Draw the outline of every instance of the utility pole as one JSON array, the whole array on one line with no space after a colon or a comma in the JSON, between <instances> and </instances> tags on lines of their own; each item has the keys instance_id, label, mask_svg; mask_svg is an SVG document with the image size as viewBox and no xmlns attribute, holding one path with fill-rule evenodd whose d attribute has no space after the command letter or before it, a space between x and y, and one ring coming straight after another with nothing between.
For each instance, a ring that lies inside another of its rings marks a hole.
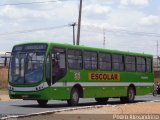
<instances>
[{"instance_id":1,"label":"utility pole","mask_svg":"<svg viewBox=\"0 0 160 120\"><path fill-rule=\"evenodd\" d=\"M81 21L82 7L82 0L80 0L79 13L78 24L77 37L77 45L81 44L80 43L80 35L81 25Z\"/></svg>"},{"instance_id":2,"label":"utility pole","mask_svg":"<svg viewBox=\"0 0 160 120\"><path fill-rule=\"evenodd\" d=\"M73 27L73 45L75 45L75 30L76 22L75 22L72 24L69 25Z\"/></svg>"},{"instance_id":3,"label":"utility pole","mask_svg":"<svg viewBox=\"0 0 160 120\"><path fill-rule=\"evenodd\" d=\"M105 30L103 27L103 48L105 48L106 41L106 37Z\"/></svg>"},{"instance_id":4,"label":"utility pole","mask_svg":"<svg viewBox=\"0 0 160 120\"><path fill-rule=\"evenodd\" d=\"M158 70L158 60L159 62L158 58L159 60L158 54L158 50L159 44L157 39L157 72Z\"/></svg>"}]
</instances>

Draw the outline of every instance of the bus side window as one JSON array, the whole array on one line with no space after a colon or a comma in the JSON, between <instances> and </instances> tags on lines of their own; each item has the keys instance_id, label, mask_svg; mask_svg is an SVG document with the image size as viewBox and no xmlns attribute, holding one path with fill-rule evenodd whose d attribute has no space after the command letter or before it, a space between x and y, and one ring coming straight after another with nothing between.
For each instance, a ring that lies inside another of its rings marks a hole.
<instances>
[{"instance_id":1,"label":"bus side window","mask_svg":"<svg viewBox=\"0 0 160 120\"><path fill-rule=\"evenodd\" d=\"M137 61L136 65L137 69L137 72L145 72L146 71L145 68L146 68L145 63L145 58L143 57L136 57L136 61Z\"/></svg>"},{"instance_id":2,"label":"bus side window","mask_svg":"<svg viewBox=\"0 0 160 120\"><path fill-rule=\"evenodd\" d=\"M125 59L125 63L126 71L129 72L135 72L136 70L136 60L134 56L126 56Z\"/></svg>"},{"instance_id":3,"label":"bus side window","mask_svg":"<svg viewBox=\"0 0 160 120\"><path fill-rule=\"evenodd\" d=\"M99 68L100 70L111 71L112 67L111 69L111 55L107 53L99 53L99 58L98 56L99 64Z\"/></svg>"},{"instance_id":4,"label":"bus side window","mask_svg":"<svg viewBox=\"0 0 160 120\"><path fill-rule=\"evenodd\" d=\"M124 71L124 64L123 55L113 54L112 57L112 66L113 64L112 68L113 66L113 71L120 71L120 72Z\"/></svg>"},{"instance_id":5,"label":"bus side window","mask_svg":"<svg viewBox=\"0 0 160 120\"><path fill-rule=\"evenodd\" d=\"M78 50L68 50L68 67L69 69L80 70L82 69L82 51Z\"/></svg>"},{"instance_id":6,"label":"bus side window","mask_svg":"<svg viewBox=\"0 0 160 120\"><path fill-rule=\"evenodd\" d=\"M146 58L146 72L152 72L152 59L150 58Z\"/></svg>"},{"instance_id":7,"label":"bus side window","mask_svg":"<svg viewBox=\"0 0 160 120\"><path fill-rule=\"evenodd\" d=\"M85 51L83 53L83 57L84 69L89 70L97 70L98 66L97 64L98 62L98 57L97 52Z\"/></svg>"}]
</instances>

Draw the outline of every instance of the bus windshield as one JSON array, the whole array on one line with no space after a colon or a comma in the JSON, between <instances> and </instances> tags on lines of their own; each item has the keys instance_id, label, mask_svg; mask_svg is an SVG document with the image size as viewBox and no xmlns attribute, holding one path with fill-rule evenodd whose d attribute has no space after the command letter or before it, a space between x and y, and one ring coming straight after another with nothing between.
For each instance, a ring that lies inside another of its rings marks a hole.
<instances>
[{"instance_id":1,"label":"bus windshield","mask_svg":"<svg viewBox=\"0 0 160 120\"><path fill-rule=\"evenodd\" d=\"M11 83L18 84L30 84L40 82L38 81L42 80L43 74L43 65L44 61L45 53L44 51L32 50L26 51L28 50L21 50L21 53L20 51L18 52L12 51L12 56L10 64L9 80Z\"/></svg>"}]
</instances>

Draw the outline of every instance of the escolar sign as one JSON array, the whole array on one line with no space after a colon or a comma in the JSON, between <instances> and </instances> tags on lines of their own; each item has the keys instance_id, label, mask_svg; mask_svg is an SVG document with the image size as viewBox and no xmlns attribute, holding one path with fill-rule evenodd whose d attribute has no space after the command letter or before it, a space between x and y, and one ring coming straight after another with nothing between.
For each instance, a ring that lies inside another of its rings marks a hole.
<instances>
[{"instance_id":1,"label":"escolar sign","mask_svg":"<svg viewBox=\"0 0 160 120\"><path fill-rule=\"evenodd\" d=\"M120 80L120 74L118 73L90 73L88 74L89 80Z\"/></svg>"}]
</instances>

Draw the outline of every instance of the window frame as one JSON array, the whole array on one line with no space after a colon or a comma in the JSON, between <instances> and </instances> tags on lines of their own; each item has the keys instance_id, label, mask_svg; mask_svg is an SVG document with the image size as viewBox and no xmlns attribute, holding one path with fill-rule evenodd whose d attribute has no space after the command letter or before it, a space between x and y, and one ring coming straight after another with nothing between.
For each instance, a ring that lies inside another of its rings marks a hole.
<instances>
[{"instance_id":1,"label":"window frame","mask_svg":"<svg viewBox=\"0 0 160 120\"><path fill-rule=\"evenodd\" d=\"M51 63L52 64L51 62L52 58L51 53L50 51L45 60L45 77L47 82L50 87L52 83L52 74L51 71L52 73L52 69L51 65L52 67ZM49 62L49 67L48 70L49 68L49 73L47 73L47 62ZM46 75L49 74L49 76ZM50 61L47 61L48 60Z\"/></svg>"}]
</instances>

